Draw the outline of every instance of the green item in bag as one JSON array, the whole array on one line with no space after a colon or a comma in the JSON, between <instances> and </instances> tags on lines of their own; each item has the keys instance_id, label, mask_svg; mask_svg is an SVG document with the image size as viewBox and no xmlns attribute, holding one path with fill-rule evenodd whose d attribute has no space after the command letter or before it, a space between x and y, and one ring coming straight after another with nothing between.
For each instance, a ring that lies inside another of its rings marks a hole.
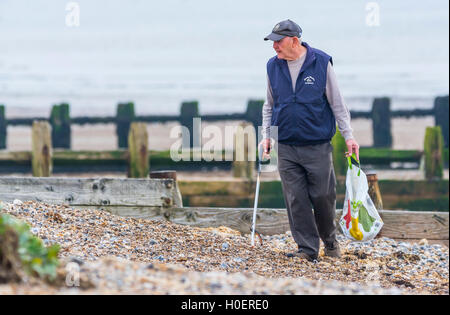
<instances>
[{"instance_id":1,"label":"green item in bag","mask_svg":"<svg viewBox=\"0 0 450 315\"><path fill-rule=\"evenodd\" d=\"M375 222L375 219L369 215L367 209L361 204L359 211L359 223L361 223L365 232L370 232L374 222Z\"/></svg>"}]
</instances>

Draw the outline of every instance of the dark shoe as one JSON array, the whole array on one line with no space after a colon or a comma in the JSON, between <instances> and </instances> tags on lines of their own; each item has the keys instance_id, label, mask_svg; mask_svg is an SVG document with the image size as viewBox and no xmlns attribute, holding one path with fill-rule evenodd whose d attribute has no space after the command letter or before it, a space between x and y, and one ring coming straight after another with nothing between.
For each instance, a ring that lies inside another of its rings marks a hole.
<instances>
[{"instance_id":1,"label":"dark shoe","mask_svg":"<svg viewBox=\"0 0 450 315\"><path fill-rule=\"evenodd\" d=\"M308 261L312 262L316 260L316 258L309 255L301 251L297 251L299 252L292 253L288 253L287 256L288 257L297 257L302 259L306 259Z\"/></svg>"},{"instance_id":2,"label":"dark shoe","mask_svg":"<svg viewBox=\"0 0 450 315\"><path fill-rule=\"evenodd\" d=\"M340 248L338 242L336 242L331 246L325 246L324 251L325 256L337 258L339 258L341 257L341 253Z\"/></svg>"}]
</instances>

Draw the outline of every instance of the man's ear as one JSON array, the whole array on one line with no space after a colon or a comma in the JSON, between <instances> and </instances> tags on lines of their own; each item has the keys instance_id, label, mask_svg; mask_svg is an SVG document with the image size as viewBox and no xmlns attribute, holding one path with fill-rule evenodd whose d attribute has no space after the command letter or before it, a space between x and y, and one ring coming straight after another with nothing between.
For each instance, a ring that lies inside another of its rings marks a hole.
<instances>
[{"instance_id":1,"label":"man's ear","mask_svg":"<svg viewBox=\"0 0 450 315\"><path fill-rule=\"evenodd\" d=\"M299 45L299 39L296 37L292 37L292 46L295 47L298 45Z\"/></svg>"}]
</instances>

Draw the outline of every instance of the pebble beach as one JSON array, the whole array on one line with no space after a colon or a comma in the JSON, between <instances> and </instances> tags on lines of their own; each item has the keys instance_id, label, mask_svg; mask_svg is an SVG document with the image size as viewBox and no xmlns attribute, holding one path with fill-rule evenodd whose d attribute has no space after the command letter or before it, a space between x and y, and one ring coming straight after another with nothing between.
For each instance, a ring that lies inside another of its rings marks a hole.
<instances>
[{"instance_id":1,"label":"pebble beach","mask_svg":"<svg viewBox=\"0 0 450 315\"><path fill-rule=\"evenodd\" d=\"M0 284L0 294L228 294L422 294L449 295L449 263L448 248L438 244L430 245L426 239L414 244L383 238L361 243L352 243L339 236L343 256L339 259L325 257L322 250L317 262L308 262L288 254L296 250L296 245L289 232L281 235L263 236L253 249L250 244L250 237L225 227L215 228L197 228L174 224L167 221L158 221L119 217L104 211L78 209L62 205L49 205L41 203L16 201L2 204L0 212L9 214L29 224L32 233L42 239L45 245L59 244L61 264L58 273L61 279L67 280L52 285L27 278L22 284ZM79 274L79 283L75 286L67 284L68 272L75 265Z\"/></svg>"}]
</instances>

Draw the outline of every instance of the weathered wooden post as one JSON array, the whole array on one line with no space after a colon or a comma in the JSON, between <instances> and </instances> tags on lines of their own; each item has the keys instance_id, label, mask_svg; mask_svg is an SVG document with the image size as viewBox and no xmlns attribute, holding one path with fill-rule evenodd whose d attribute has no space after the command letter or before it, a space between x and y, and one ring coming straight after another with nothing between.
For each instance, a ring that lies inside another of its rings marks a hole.
<instances>
[{"instance_id":1,"label":"weathered wooden post","mask_svg":"<svg viewBox=\"0 0 450 315\"><path fill-rule=\"evenodd\" d=\"M128 148L128 137L131 123L135 118L134 103L130 102L128 103L124 103L118 104L116 118L116 131L118 139L118 148Z\"/></svg>"},{"instance_id":2,"label":"weathered wooden post","mask_svg":"<svg viewBox=\"0 0 450 315\"><path fill-rule=\"evenodd\" d=\"M32 127L32 173L34 177L50 177L52 173L53 166L52 155L53 154L51 137L50 124L45 121L34 121Z\"/></svg>"},{"instance_id":3,"label":"weathered wooden post","mask_svg":"<svg viewBox=\"0 0 450 315\"><path fill-rule=\"evenodd\" d=\"M128 139L128 148L129 158L128 177L133 178L146 178L149 173L149 162L148 139L148 135L146 125L145 123L138 123L135 122L131 124Z\"/></svg>"},{"instance_id":4,"label":"weathered wooden post","mask_svg":"<svg viewBox=\"0 0 450 315\"><path fill-rule=\"evenodd\" d=\"M424 145L425 174L425 178L428 180L437 179L442 179L443 175L443 144L444 142L440 126L434 127L427 127L426 129Z\"/></svg>"},{"instance_id":5,"label":"weathered wooden post","mask_svg":"<svg viewBox=\"0 0 450 315\"><path fill-rule=\"evenodd\" d=\"M247 106L246 113L246 117L248 121L252 123L256 131L258 130L258 126L262 126L262 109L264 102L264 100L249 100Z\"/></svg>"},{"instance_id":6,"label":"weathered wooden post","mask_svg":"<svg viewBox=\"0 0 450 315\"><path fill-rule=\"evenodd\" d=\"M5 107L4 105L0 105L0 149L6 149L7 129L7 124L5 114Z\"/></svg>"},{"instance_id":7,"label":"weathered wooden post","mask_svg":"<svg viewBox=\"0 0 450 315\"><path fill-rule=\"evenodd\" d=\"M185 148L192 148L196 147L200 144L200 140L201 134L199 128L201 126L194 126L194 118L199 117L199 105L198 101L193 101L189 102L184 102L181 104L180 115L180 124L186 127L189 131L189 135L183 133L182 138L182 146ZM195 143L193 142L195 138Z\"/></svg>"},{"instance_id":8,"label":"weathered wooden post","mask_svg":"<svg viewBox=\"0 0 450 315\"><path fill-rule=\"evenodd\" d=\"M441 127L442 134L444 139L444 143L445 147L449 148L449 95L441 97L436 97L434 104L435 125Z\"/></svg>"},{"instance_id":9,"label":"weathered wooden post","mask_svg":"<svg viewBox=\"0 0 450 315\"><path fill-rule=\"evenodd\" d=\"M62 148L71 149L71 131L70 112L70 108L68 103L64 103L59 105L54 105L52 109L50 119L50 123L52 127L52 143L54 148Z\"/></svg>"},{"instance_id":10,"label":"weathered wooden post","mask_svg":"<svg viewBox=\"0 0 450 315\"><path fill-rule=\"evenodd\" d=\"M380 189L378 183L377 173L368 173L367 176L368 184L369 188L368 192L376 208L376 209L381 210L383 209L383 204Z\"/></svg>"},{"instance_id":11,"label":"weathered wooden post","mask_svg":"<svg viewBox=\"0 0 450 315\"><path fill-rule=\"evenodd\" d=\"M385 97L381 98L375 98L373 104L372 110L373 132L373 143L374 147L379 147L390 148L392 145L391 122L390 98Z\"/></svg>"},{"instance_id":12,"label":"weathered wooden post","mask_svg":"<svg viewBox=\"0 0 450 315\"><path fill-rule=\"evenodd\" d=\"M245 122L236 127L236 132L234 138L234 157L233 161L232 166L233 177L250 179L253 179L254 171L256 163L256 133L255 129L252 124Z\"/></svg>"},{"instance_id":13,"label":"weathered wooden post","mask_svg":"<svg viewBox=\"0 0 450 315\"><path fill-rule=\"evenodd\" d=\"M176 207L183 207L183 205L182 196L177 182L177 178L176 171L166 170L162 171L151 171L149 175L151 179L172 179L175 185L174 187L170 187L170 183L166 183L166 188L170 188L169 189L173 188L172 201L172 205Z\"/></svg>"},{"instance_id":14,"label":"weathered wooden post","mask_svg":"<svg viewBox=\"0 0 450 315\"><path fill-rule=\"evenodd\" d=\"M332 139L333 153L333 163L336 176L345 176L347 171L348 165L347 158L345 157L345 153L347 150L347 148L344 137L342 136L340 132L337 127L336 131L337 130L335 135Z\"/></svg>"}]
</instances>

